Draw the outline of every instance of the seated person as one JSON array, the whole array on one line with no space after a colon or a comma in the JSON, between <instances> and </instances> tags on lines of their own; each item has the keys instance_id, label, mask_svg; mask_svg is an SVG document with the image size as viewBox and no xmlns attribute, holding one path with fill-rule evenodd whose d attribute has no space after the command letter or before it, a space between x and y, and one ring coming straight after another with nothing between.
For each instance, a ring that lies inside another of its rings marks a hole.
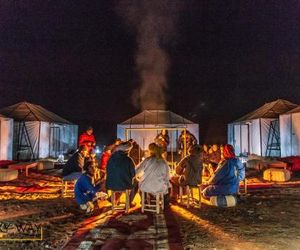
<instances>
[{"instance_id":1,"label":"seated person","mask_svg":"<svg viewBox=\"0 0 300 250\"><path fill-rule=\"evenodd\" d=\"M132 139L128 140L131 142L133 146L129 154L130 158L131 157L135 164L136 165L140 163L143 153L143 151L136 141Z\"/></svg>"},{"instance_id":2,"label":"seated person","mask_svg":"<svg viewBox=\"0 0 300 250\"><path fill-rule=\"evenodd\" d=\"M181 186L185 186L187 185L192 186L196 186L200 184L201 184L202 180L202 151L200 146L196 144L196 145L191 146L188 151L188 156L181 160L177 166L175 172L176 170L176 175L171 178L171 183L173 184L173 188L174 194L178 194L179 188L177 187Z\"/></svg>"},{"instance_id":3,"label":"seated person","mask_svg":"<svg viewBox=\"0 0 300 250\"><path fill-rule=\"evenodd\" d=\"M184 147L185 147L186 147L187 151L192 146L197 144L197 140L195 136L188 130L185 131L183 130L180 135L178 139L178 146L179 152L183 157L184 153ZM185 142L185 146L184 146L184 144Z\"/></svg>"},{"instance_id":4,"label":"seated person","mask_svg":"<svg viewBox=\"0 0 300 250\"><path fill-rule=\"evenodd\" d=\"M88 147L88 151L91 152L93 148L94 149L96 145L96 141L93 133L93 129L90 125L83 134L82 132L82 134L79 137L79 146L80 146L84 145Z\"/></svg>"},{"instance_id":5,"label":"seated person","mask_svg":"<svg viewBox=\"0 0 300 250\"><path fill-rule=\"evenodd\" d=\"M203 194L205 198L209 198L212 196L224 195L222 196L230 195L234 195L238 193L239 185L240 181L245 178L245 169L243 165L240 161L235 155L233 146L228 144L224 146L224 160L216 172L211 178L208 182L208 186L203 190Z\"/></svg>"},{"instance_id":6,"label":"seated person","mask_svg":"<svg viewBox=\"0 0 300 250\"><path fill-rule=\"evenodd\" d=\"M75 199L78 204L79 204L81 209L86 210L87 213L92 212L94 208L93 201L97 201L97 198L101 198L105 197L105 193L98 193L100 190L100 184L94 184L94 178L93 180L94 172L94 167L92 163L93 162L87 162L84 166L84 172L78 180L75 185L74 194L75 192Z\"/></svg>"},{"instance_id":7,"label":"seated person","mask_svg":"<svg viewBox=\"0 0 300 250\"><path fill-rule=\"evenodd\" d=\"M129 142L123 142L115 148L115 152L111 156L107 163L106 172L107 175L106 180L106 189L114 191L121 191L133 188L132 181L135 174L135 166L133 161L128 155L133 145ZM117 201L120 196L116 196Z\"/></svg>"},{"instance_id":8,"label":"seated person","mask_svg":"<svg viewBox=\"0 0 300 250\"><path fill-rule=\"evenodd\" d=\"M88 147L84 145L83 145L79 147L79 148L71 157L64 166L62 174L63 176L63 180L68 181L75 180L79 178L81 176L84 164L85 164L85 161L88 156L89 152L88 151Z\"/></svg>"},{"instance_id":9,"label":"seated person","mask_svg":"<svg viewBox=\"0 0 300 250\"><path fill-rule=\"evenodd\" d=\"M100 163L100 170L105 172L106 170L107 165L108 161L111 156L112 152L112 147L113 149L112 145L107 145L109 146L105 146L104 150L101 156Z\"/></svg>"},{"instance_id":10,"label":"seated person","mask_svg":"<svg viewBox=\"0 0 300 250\"><path fill-rule=\"evenodd\" d=\"M164 195L165 205L168 206L168 191L170 184L169 168L166 162L162 157L163 149L154 143L149 144L149 150L150 156L140 163L136 170L136 175L138 182L139 189L144 192L149 193L155 195L158 193L163 193Z\"/></svg>"}]
</instances>

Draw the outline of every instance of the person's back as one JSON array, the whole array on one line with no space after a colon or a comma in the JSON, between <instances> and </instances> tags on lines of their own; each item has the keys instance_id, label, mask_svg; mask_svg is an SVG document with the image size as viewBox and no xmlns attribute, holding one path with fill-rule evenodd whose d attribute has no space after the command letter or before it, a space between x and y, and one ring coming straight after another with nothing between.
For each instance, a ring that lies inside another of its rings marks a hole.
<instances>
[{"instance_id":1,"label":"person's back","mask_svg":"<svg viewBox=\"0 0 300 250\"><path fill-rule=\"evenodd\" d=\"M207 187L203 192L205 197L209 197L215 195L224 195L235 194L238 192L239 182L245 178L245 169L243 165L238 158L237 159L234 153L234 148L230 145L225 145L224 150L224 155L225 159L221 166L218 169L213 177L209 181L210 186Z\"/></svg>"},{"instance_id":2,"label":"person's back","mask_svg":"<svg viewBox=\"0 0 300 250\"><path fill-rule=\"evenodd\" d=\"M135 174L135 170L133 160L129 157L128 156L128 152L124 152L123 150L118 150L112 154L107 164L107 168L106 169L107 173L106 186L107 189L116 191L119 190L131 189L132 187L132 180ZM122 145L121 143L120 146Z\"/></svg>"},{"instance_id":3,"label":"person's back","mask_svg":"<svg viewBox=\"0 0 300 250\"><path fill-rule=\"evenodd\" d=\"M190 163L185 171L186 181L186 185L195 186L196 186L202 182L202 161L199 155L191 155L187 157L189 162Z\"/></svg>"},{"instance_id":4,"label":"person's back","mask_svg":"<svg viewBox=\"0 0 300 250\"><path fill-rule=\"evenodd\" d=\"M67 162L64 167L63 170L62 174L64 177L72 173L77 172L81 172L84 164L85 158L80 152L81 151L78 151L74 153Z\"/></svg>"},{"instance_id":5,"label":"person's back","mask_svg":"<svg viewBox=\"0 0 300 250\"><path fill-rule=\"evenodd\" d=\"M154 156L149 156L151 157L146 158L137 169L137 175L140 176L139 185L140 190L149 193L156 194L161 192L165 194L168 193L169 183L169 168L166 162L163 158L158 158Z\"/></svg>"},{"instance_id":6,"label":"person's back","mask_svg":"<svg viewBox=\"0 0 300 250\"><path fill-rule=\"evenodd\" d=\"M176 168L176 174L184 177L183 181L181 176L180 186L181 185L185 185L196 186L202 182L202 164L203 164L201 156L201 151L202 151L200 146L196 144L191 147L190 147L188 156L181 160Z\"/></svg>"},{"instance_id":7,"label":"person's back","mask_svg":"<svg viewBox=\"0 0 300 250\"><path fill-rule=\"evenodd\" d=\"M238 174L239 170L243 168L242 163L236 158L232 158L224 161L222 165L215 174L215 175L212 181L212 184L217 185L221 185L228 186L228 188L232 193L236 193L239 185L240 179Z\"/></svg>"}]
</instances>

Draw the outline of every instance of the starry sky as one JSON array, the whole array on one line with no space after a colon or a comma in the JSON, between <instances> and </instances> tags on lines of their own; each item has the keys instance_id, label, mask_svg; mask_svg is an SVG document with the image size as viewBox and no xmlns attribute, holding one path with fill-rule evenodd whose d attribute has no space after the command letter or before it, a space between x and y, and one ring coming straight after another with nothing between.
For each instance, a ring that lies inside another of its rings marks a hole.
<instances>
[{"instance_id":1,"label":"starry sky","mask_svg":"<svg viewBox=\"0 0 300 250\"><path fill-rule=\"evenodd\" d=\"M132 97L134 91L141 85L136 67L137 39L137 32L125 22L120 12L120 1L88 0L84 1L56 0L2 0L0 6L0 108L22 101L26 101L38 104L82 126L90 124L94 125L97 138L112 139L115 135L116 124L139 112L140 108L133 104ZM168 56L169 66L166 74L167 84L165 91L167 109L199 123L200 131L200 142L219 143L226 141L226 124L267 102L282 98L300 104L300 1L246 1L182 0L178 6L171 38L161 47ZM168 0L163 13L168 13Z\"/></svg>"}]
</instances>

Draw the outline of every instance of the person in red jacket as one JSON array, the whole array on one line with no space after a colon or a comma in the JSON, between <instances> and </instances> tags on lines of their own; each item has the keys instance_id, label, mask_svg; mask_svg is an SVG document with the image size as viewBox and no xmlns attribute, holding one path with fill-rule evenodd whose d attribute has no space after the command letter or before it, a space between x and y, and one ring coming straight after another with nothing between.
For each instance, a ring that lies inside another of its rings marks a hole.
<instances>
[{"instance_id":1,"label":"person in red jacket","mask_svg":"<svg viewBox=\"0 0 300 250\"><path fill-rule=\"evenodd\" d=\"M93 128L90 126L89 126L84 133L81 134L79 138L79 146L80 146L84 145L88 147L90 153L93 150L96 145L96 141L94 136L93 133Z\"/></svg>"},{"instance_id":2,"label":"person in red jacket","mask_svg":"<svg viewBox=\"0 0 300 250\"><path fill-rule=\"evenodd\" d=\"M112 153L111 151L113 147L112 145L109 145L105 147L104 152L103 152L101 157L100 168L102 171L106 171L106 169L107 163Z\"/></svg>"}]
</instances>

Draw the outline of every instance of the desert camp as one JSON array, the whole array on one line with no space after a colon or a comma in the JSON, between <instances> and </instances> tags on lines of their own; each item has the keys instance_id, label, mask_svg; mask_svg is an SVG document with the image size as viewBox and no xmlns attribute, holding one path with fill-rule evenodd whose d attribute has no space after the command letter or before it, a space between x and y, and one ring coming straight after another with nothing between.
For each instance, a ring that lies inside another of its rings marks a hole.
<instances>
[{"instance_id":1,"label":"desert camp","mask_svg":"<svg viewBox=\"0 0 300 250\"><path fill-rule=\"evenodd\" d=\"M184 250L289 250L300 249L300 62L299 50L300 40L300 4L296 1L200 1L172 0L58 1L3 1L0 11L0 249L133 250L167 249Z\"/></svg>"}]
</instances>

